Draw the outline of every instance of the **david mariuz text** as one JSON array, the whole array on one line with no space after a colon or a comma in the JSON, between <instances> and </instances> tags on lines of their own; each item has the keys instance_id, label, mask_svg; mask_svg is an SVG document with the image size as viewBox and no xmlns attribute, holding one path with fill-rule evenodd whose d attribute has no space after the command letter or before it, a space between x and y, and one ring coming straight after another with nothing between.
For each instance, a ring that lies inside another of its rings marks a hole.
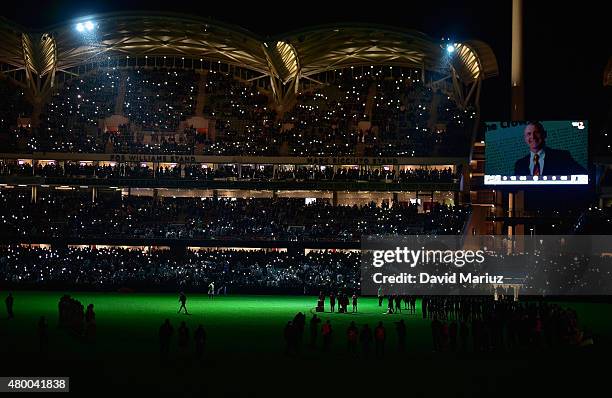
<instances>
[{"instance_id":1,"label":"david mariuz text","mask_svg":"<svg viewBox=\"0 0 612 398\"><path fill-rule=\"evenodd\" d=\"M434 275L422 272L417 274L403 273L389 275L385 275L378 273L373 274L373 281L377 284L455 284L459 283L482 284L503 284L504 277L500 275L490 275L486 273L482 275L475 275L471 273L446 273L443 275Z\"/></svg>"}]
</instances>

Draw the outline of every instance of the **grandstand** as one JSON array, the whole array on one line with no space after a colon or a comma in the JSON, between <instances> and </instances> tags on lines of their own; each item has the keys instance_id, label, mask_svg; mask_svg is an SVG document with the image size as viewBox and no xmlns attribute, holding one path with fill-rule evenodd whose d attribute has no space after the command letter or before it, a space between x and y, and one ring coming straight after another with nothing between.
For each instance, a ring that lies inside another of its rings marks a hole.
<instances>
[{"instance_id":1,"label":"grandstand","mask_svg":"<svg viewBox=\"0 0 612 398\"><path fill-rule=\"evenodd\" d=\"M363 233L433 232L429 223L442 233L461 233L468 216L470 143L478 126L480 85L498 72L495 58L488 46L476 40L458 44L458 56L448 60L444 47L420 32L367 24L320 26L267 39L241 28L206 19L176 15L123 13L91 16L96 28L90 33L75 30L78 20L35 33L6 22L1 27L4 37L20 35L23 41L7 40L0 57L4 87L20 99L4 109L2 137L6 149L0 156L3 200L7 203L23 203L22 212L30 224L13 223L4 235L43 245L59 239L120 239L129 231L140 239L179 238L207 240L233 236L234 240L321 241L357 242ZM288 209L245 229L237 226L251 221L268 206ZM436 225L435 211L454 212L462 211L461 222ZM228 214L225 220L207 220L193 205ZM77 223L97 225L85 227L46 217L71 213ZM402 216L409 224L381 226L383 220ZM160 218L162 209L172 209L173 215ZM32 57L15 57L18 52L32 53ZM144 208L156 209L143 219ZM352 219L355 226L342 225ZM140 35L142 31L160 33Z\"/></svg>"}]
</instances>

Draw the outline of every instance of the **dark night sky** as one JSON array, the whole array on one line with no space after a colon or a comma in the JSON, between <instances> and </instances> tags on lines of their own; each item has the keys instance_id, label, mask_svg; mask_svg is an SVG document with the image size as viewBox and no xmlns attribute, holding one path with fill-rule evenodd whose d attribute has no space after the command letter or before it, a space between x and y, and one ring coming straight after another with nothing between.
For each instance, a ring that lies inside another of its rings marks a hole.
<instances>
[{"instance_id":1,"label":"dark night sky","mask_svg":"<svg viewBox=\"0 0 612 398\"><path fill-rule=\"evenodd\" d=\"M239 25L261 35L274 35L304 27L337 22L369 22L420 30L435 39L448 35L458 41L473 38L485 41L493 48L498 60L501 76L485 81L481 101L483 120L509 119L510 99L511 0L480 2L441 1L367 2L368 6L356 6L356 0L346 4L334 2L288 2L276 4L271 2L205 1L194 2L168 1L159 5L150 1L110 0L97 2L84 0L80 1L56 0L38 1L20 0L5 4L1 12L2 16L28 27L41 28L74 18L96 13L135 10L171 11L209 17L220 21ZM573 7L560 1L550 3L525 0L525 58L526 112L529 119L602 119L610 105L610 90L606 91L602 85L603 70L612 51L608 25L611 21L605 21L608 11L602 2L589 1L573 2Z\"/></svg>"}]
</instances>

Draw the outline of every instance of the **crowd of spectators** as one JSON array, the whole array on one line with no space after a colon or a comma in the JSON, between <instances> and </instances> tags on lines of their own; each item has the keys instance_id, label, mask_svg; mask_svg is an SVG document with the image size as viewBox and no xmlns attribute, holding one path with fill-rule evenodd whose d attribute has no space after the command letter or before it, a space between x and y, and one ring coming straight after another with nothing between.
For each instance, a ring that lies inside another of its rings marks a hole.
<instances>
[{"instance_id":1,"label":"crowd of spectators","mask_svg":"<svg viewBox=\"0 0 612 398\"><path fill-rule=\"evenodd\" d=\"M58 308L59 322L58 326L67 330L77 337L84 338L88 341L93 341L95 338L96 325L95 320L95 313L93 309L94 305L93 304L89 304L86 309L80 301L75 299L70 296L65 294L59 299Z\"/></svg>"},{"instance_id":2,"label":"crowd of spectators","mask_svg":"<svg viewBox=\"0 0 612 398\"><path fill-rule=\"evenodd\" d=\"M458 179L460 173L453 173L451 168L444 169L423 167L419 168L402 168L398 171L387 167L369 167L297 166L280 166L275 170L272 165L220 165L215 168L205 165L191 164L182 166L177 164L171 165L159 166L154 169L146 163L114 164L95 165L91 163L82 162L46 163L38 163L33 167L28 163L0 162L0 175L93 178L101 179L110 178L179 178L193 180L231 179L248 181L252 180L265 181L273 180L282 181L336 181L340 182L353 181L379 181L408 183L429 182L452 183Z\"/></svg>"},{"instance_id":3,"label":"crowd of spectators","mask_svg":"<svg viewBox=\"0 0 612 398\"><path fill-rule=\"evenodd\" d=\"M202 153L212 155L279 155L278 150L276 114L269 104L269 98L258 90L255 83L249 84L241 82L226 74L213 71L207 74L205 87L206 95L206 103L203 113L215 121L215 139L200 140L203 145Z\"/></svg>"},{"instance_id":4,"label":"crowd of spectators","mask_svg":"<svg viewBox=\"0 0 612 398\"><path fill-rule=\"evenodd\" d=\"M187 289L205 292L212 281L218 288L231 293L255 291L272 291L279 290L312 293L323 287L334 288L359 289L359 253L350 252L312 251L307 254L284 252L248 251L226 250L188 252L180 256L169 250L145 251L114 248L96 249L80 248L48 249L9 246L0 248L0 280L3 284L32 285L39 287L59 288L63 287L111 290L123 288L136 289Z\"/></svg>"},{"instance_id":5,"label":"crowd of spectators","mask_svg":"<svg viewBox=\"0 0 612 398\"><path fill-rule=\"evenodd\" d=\"M0 195L0 236L16 238L49 237L125 237L185 239L296 240L325 240L356 241L363 235L428 233L433 234L461 234L469 212L468 207L435 205L427 213L419 212L417 204L399 203L377 206L373 203L362 206L335 206L321 201L305 204L305 199L281 198L268 199L202 198L164 198L160 200L151 197L123 196L119 193L100 195L96 202L92 202L90 194L74 192L54 193L41 193L34 204L29 195L21 191L1 190Z\"/></svg>"},{"instance_id":6,"label":"crowd of spectators","mask_svg":"<svg viewBox=\"0 0 612 398\"><path fill-rule=\"evenodd\" d=\"M113 114L121 80L121 75L119 71L113 68L88 72L78 78L65 81L60 89L56 91L46 106L40 127L36 136L35 151L70 152L98 152L104 149L104 143L99 139L99 120Z\"/></svg>"},{"instance_id":7,"label":"crowd of spectators","mask_svg":"<svg viewBox=\"0 0 612 398\"><path fill-rule=\"evenodd\" d=\"M519 302L512 300L512 296L506 296L494 301L492 297L447 296L443 297L434 296L422 298L422 317L431 319L432 339L435 351L454 351L471 349L477 352L556 348L564 346L577 346L592 337L578 327L577 315L574 310L543 301Z\"/></svg>"},{"instance_id":8,"label":"crowd of spectators","mask_svg":"<svg viewBox=\"0 0 612 398\"><path fill-rule=\"evenodd\" d=\"M316 155L354 155L357 145L366 141L371 145L374 138L364 131L359 132L358 124L368 118L365 112L366 103L371 82L366 76L353 76L346 72L340 72L333 83L315 90L302 93L298 96L296 105L282 116L283 127L279 139L287 144L290 154L295 156Z\"/></svg>"},{"instance_id":9,"label":"crowd of spectators","mask_svg":"<svg viewBox=\"0 0 612 398\"><path fill-rule=\"evenodd\" d=\"M176 131L181 121L194 114L197 97L197 83L200 76L193 70L176 69L172 70L164 69L137 69L128 71L126 78L126 89L124 103L124 112L131 122L139 125L145 131Z\"/></svg>"},{"instance_id":10,"label":"crowd of spectators","mask_svg":"<svg viewBox=\"0 0 612 398\"><path fill-rule=\"evenodd\" d=\"M412 334L411 318L418 317L430 322L432 350L440 353L495 352L541 352L553 350L566 350L571 347L586 349L595 344L593 333L579 326L576 310L542 300L514 301L511 296L494 298L490 296L423 296L420 301L420 313L416 313L416 296L388 296L391 313L409 314L408 323L402 318L398 321L381 318L377 325L359 324L353 320L345 331L333 332L334 324L328 320L325 324L315 313L310 320L310 348L316 348L319 329L322 339L322 352L330 351L332 338L346 340L348 352L352 356L367 359L372 356L373 348L375 356L381 358L392 352L403 354L407 353L407 340L415 338ZM300 312L284 328L287 355L300 355L304 342L305 317ZM330 294L330 305L336 300ZM394 345L389 344L389 340L394 340ZM389 337L395 334L395 340Z\"/></svg>"},{"instance_id":11,"label":"crowd of spectators","mask_svg":"<svg viewBox=\"0 0 612 398\"><path fill-rule=\"evenodd\" d=\"M385 68L337 71L334 78L319 87L303 89L289 109L280 111L272 105L271 93L261 91L255 82L244 82L228 74L212 71L201 74L193 70L145 68L100 68L63 82L43 110L41 125L34 129L16 130L15 113L24 113L8 107L7 123L1 122L2 130L12 142L19 136L19 142L9 146L12 150L41 151L159 153L197 153L213 155L283 155L306 156L354 155L363 156L428 156L439 154L468 153L470 127L474 117L473 110L461 109L446 95L425 85L420 71L408 70L393 74L385 72ZM194 128L180 124L196 112L198 98L204 116L212 123L209 133L198 133ZM102 128L100 120L117 113L125 115L129 122L112 131Z\"/></svg>"}]
</instances>

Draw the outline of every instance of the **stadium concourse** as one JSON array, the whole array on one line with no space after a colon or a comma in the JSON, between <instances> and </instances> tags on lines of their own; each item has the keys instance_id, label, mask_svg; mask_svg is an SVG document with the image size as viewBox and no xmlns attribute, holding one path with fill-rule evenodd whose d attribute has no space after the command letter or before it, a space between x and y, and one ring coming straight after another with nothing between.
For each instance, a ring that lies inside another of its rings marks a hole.
<instances>
[{"instance_id":1,"label":"stadium concourse","mask_svg":"<svg viewBox=\"0 0 612 398\"><path fill-rule=\"evenodd\" d=\"M372 375L376 383L364 388L376 393L392 380L407 381L413 391L426 392L434 385L450 394L459 384L469 392L477 389L463 362L478 358L476 373L510 384L515 371L527 373L532 360L547 364L543 375L568 372L555 365L557 359L589 361L609 349L612 325L596 314L609 312L610 303L526 297L516 302L511 294L470 297L397 295L361 297L361 240L367 236L458 236L498 234L515 222L500 215L502 200L483 186L480 92L487 79L498 75L497 61L489 45L476 39L454 44L457 54L450 58L444 47L421 32L374 25L323 26L266 39L236 26L188 16L121 13L94 17L99 40L85 40L71 22L37 33L0 20L0 290L9 319L0 319L1 350L14 374L47 373L51 370L74 377L74 390L112 392L117 384L127 389L172 392L179 386L195 391L253 393L264 383L283 383L297 396L305 379L309 395L320 395L315 384L325 377L345 377L348 391L362 391L358 381ZM525 223L543 234L596 234L609 232L611 212L590 196L591 206L560 212L553 209L533 213ZM563 281L568 289L581 284L578 276ZM562 257L546 270L556 277ZM344 311L332 313L330 305L335 299ZM601 170L603 183L610 181L610 171ZM100 375L109 375L105 385L95 384ZM315 311L322 297L325 311Z\"/></svg>"}]
</instances>

